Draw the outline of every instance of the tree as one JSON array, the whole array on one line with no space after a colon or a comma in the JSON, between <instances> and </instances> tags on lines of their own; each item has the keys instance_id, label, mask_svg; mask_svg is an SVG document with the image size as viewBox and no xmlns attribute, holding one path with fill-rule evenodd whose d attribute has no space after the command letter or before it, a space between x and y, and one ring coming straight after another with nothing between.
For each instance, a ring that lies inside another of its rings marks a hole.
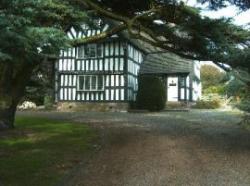
<instances>
[{"instance_id":1,"label":"tree","mask_svg":"<svg viewBox=\"0 0 250 186\"><path fill-rule=\"evenodd\" d=\"M45 105L46 100L51 99L51 101L50 105L53 105L54 91L54 61L46 61L48 62L44 62L36 68L34 69L31 77L29 82L27 84L25 94L23 100L27 100L33 102L37 105Z\"/></svg>"},{"instance_id":2,"label":"tree","mask_svg":"<svg viewBox=\"0 0 250 186\"><path fill-rule=\"evenodd\" d=\"M228 4L231 4L239 7L240 9L245 10L249 9L250 7L250 1L248 0L197 0L202 3L204 3L202 4L208 3L210 8L213 9L217 9L222 8L228 6Z\"/></svg>"},{"instance_id":3,"label":"tree","mask_svg":"<svg viewBox=\"0 0 250 186\"><path fill-rule=\"evenodd\" d=\"M0 54L0 116L0 128L14 128L14 117L17 105L24 94L26 86L34 70L37 66L45 61L50 57L58 54L59 50L67 46L67 40L64 31L69 24L77 24L81 19L81 21L86 17L85 14L76 7L63 0L58 1L44 0L43 1L37 0L2 0L0 6L0 26L1 30L0 39L1 43Z\"/></svg>"},{"instance_id":4,"label":"tree","mask_svg":"<svg viewBox=\"0 0 250 186\"><path fill-rule=\"evenodd\" d=\"M243 66L249 70L249 45L250 32L238 26L233 25L229 19L220 19L212 20L206 17L201 16L198 9L188 6L182 2L171 0L60 0L2 0L0 3L0 43L1 41L0 51L0 126L7 128L14 128L14 118L17 104L24 94L25 87L33 72L37 67L41 63L57 56L59 51L65 47L72 45L97 41L126 30L132 38L139 39L163 50L171 52L190 59L205 60L211 60L218 64L227 63L234 67ZM78 40L68 41L66 36L65 31L69 25L79 26L80 22L84 21L93 25L89 16L99 16L112 22L114 26L105 32L92 37ZM219 3L212 6L220 8ZM249 7L246 2L244 7ZM240 2L235 0L233 3Z\"/></svg>"},{"instance_id":5,"label":"tree","mask_svg":"<svg viewBox=\"0 0 250 186\"><path fill-rule=\"evenodd\" d=\"M219 85L224 79L226 74L223 72L222 72L217 68L211 65L202 65L201 68L201 76L202 88L205 89L210 88L208 87Z\"/></svg>"},{"instance_id":6,"label":"tree","mask_svg":"<svg viewBox=\"0 0 250 186\"><path fill-rule=\"evenodd\" d=\"M82 5L93 10L99 15L117 21L116 30L127 29L130 35L130 37L142 40L162 49L169 51L186 58L205 61L213 61L217 64L223 67L222 63L226 63L234 67L245 66L249 69L249 55L245 55L249 52L249 44L250 32L232 24L230 19L210 19L207 17L202 17L198 9L189 6L181 2L166 0L150 0L146 1L138 0L130 0L123 2L119 0L83 0L85 1L80 1ZM220 8L219 4L214 4L213 7ZM246 56L243 58L239 61L239 56Z\"/></svg>"}]
</instances>

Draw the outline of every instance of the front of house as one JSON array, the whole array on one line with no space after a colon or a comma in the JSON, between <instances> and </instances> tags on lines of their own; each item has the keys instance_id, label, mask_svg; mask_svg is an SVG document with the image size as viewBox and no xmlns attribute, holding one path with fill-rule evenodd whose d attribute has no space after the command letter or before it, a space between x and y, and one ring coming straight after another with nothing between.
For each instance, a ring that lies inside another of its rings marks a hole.
<instances>
[{"instance_id":1,"label":"front of house","mask_svg":"<svg viewBox=\"0 0 250 186\"><path fill-rule=\"evenodd\" d=\"M172 56L168 53L156 54L150 53L149 47L143 44L138 41L132 40L120 35L115 35L101 42L81 45L76 47L61 51L60 57L55 66L55 95L56 101L61 108L66 107L72 107L81 105L83 110L95 109L108 110L113 109L124 110L128 109L128 102L135 101L138 88L138 74L154 74L163 77L166 83L168 101L194 101L198 99L199 95L195 97L193 92L197 90L193 82L195 64L192 60L188 62L188 68L184 65L181 70L173 67L171 59L167 59L166 56ZM75 38L82 38L98 34L108 29L109 25L101 22L99 27L94 29L89 28L87 25L83 25L78 31L72 27L68 30L68 37L72 39ZM197 69L197 76L199 80L199 70ZM161 65L157 64L161 61Z\"/></svg>"}]
</instances>

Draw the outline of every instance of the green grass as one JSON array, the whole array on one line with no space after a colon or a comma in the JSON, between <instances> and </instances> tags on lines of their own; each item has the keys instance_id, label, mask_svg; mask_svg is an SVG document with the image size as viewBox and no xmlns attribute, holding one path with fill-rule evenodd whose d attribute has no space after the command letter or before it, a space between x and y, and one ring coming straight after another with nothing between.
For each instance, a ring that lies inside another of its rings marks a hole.
<instances>
[{"instance_id":1,"label":"green grass","mask_svg":"<svg viewBox=\"0 0 250 186\"><path fill-rule=\"evenodd\" d=\"M95 139L95 133L89 129L86 125L55 121L42 118L18 117L16 120L16 127L14 130L2 132L0 134L0 185L2 184L6 186L47 186L54 185L69 171L80 162L90 149L91 145L89 144Z\"/></svg>"}]
</instances>

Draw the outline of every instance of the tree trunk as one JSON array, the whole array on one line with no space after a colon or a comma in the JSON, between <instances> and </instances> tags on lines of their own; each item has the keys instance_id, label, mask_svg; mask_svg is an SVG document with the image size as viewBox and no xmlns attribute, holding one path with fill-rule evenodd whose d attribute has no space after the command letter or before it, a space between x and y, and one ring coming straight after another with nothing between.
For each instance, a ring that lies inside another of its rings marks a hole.
<instances>
[{"instance_id":1,"label":"tree trunk","mask_svg":"<svg viewBox=\"0 0 250 186\"><path fill-rule=\"evenodd\" d=\"M6 106L2 105L0 107L0 130L5 129L9 129L14 128L15 115L16 111L17 105L16 103L12 103L12 104L7 106L6 104Z\"/></svg>"},{"instance_id":2,"label":"tree trunk","mask_svg":"<svg viewBox=\"0 0 250 186\"><path fill-rule=\"evenodd\" d=\"M22 62L16 62L14 63L10 62L0 63L0 130L14 128L15 115L17 106L19 102L22 98L24 96L25 88L29 79L31 78L31 75L33 70L38 64L34 63Z\"/></svg>"}]
</instances>

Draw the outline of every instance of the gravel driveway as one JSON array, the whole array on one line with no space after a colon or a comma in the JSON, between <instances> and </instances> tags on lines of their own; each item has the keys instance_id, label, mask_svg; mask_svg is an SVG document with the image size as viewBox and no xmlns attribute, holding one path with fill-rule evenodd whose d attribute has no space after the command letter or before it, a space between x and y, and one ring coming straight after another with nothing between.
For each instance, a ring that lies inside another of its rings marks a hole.
<instances>
[{"instance_id":1,"label":"gravel driveway","mask_svg":"<svg viewBox=\"0 0 250 186\"><path fill-rule=\"evenodd\" d=\"M100 137L100 143L101 149L89 160L77 168L71 176L64 180L66 186L167 186L171 185L214 186L239 186L250 185L250 132L243 129L237 124L240 120L238 114L230 112L216 111L204 111L194 110L189 112L134 113L56 113L28 113L30 112L18 113L21 115L35 115L57 119L68 120L87 123L92 127L98 130Z\"/></svg>"}]
</instances>

